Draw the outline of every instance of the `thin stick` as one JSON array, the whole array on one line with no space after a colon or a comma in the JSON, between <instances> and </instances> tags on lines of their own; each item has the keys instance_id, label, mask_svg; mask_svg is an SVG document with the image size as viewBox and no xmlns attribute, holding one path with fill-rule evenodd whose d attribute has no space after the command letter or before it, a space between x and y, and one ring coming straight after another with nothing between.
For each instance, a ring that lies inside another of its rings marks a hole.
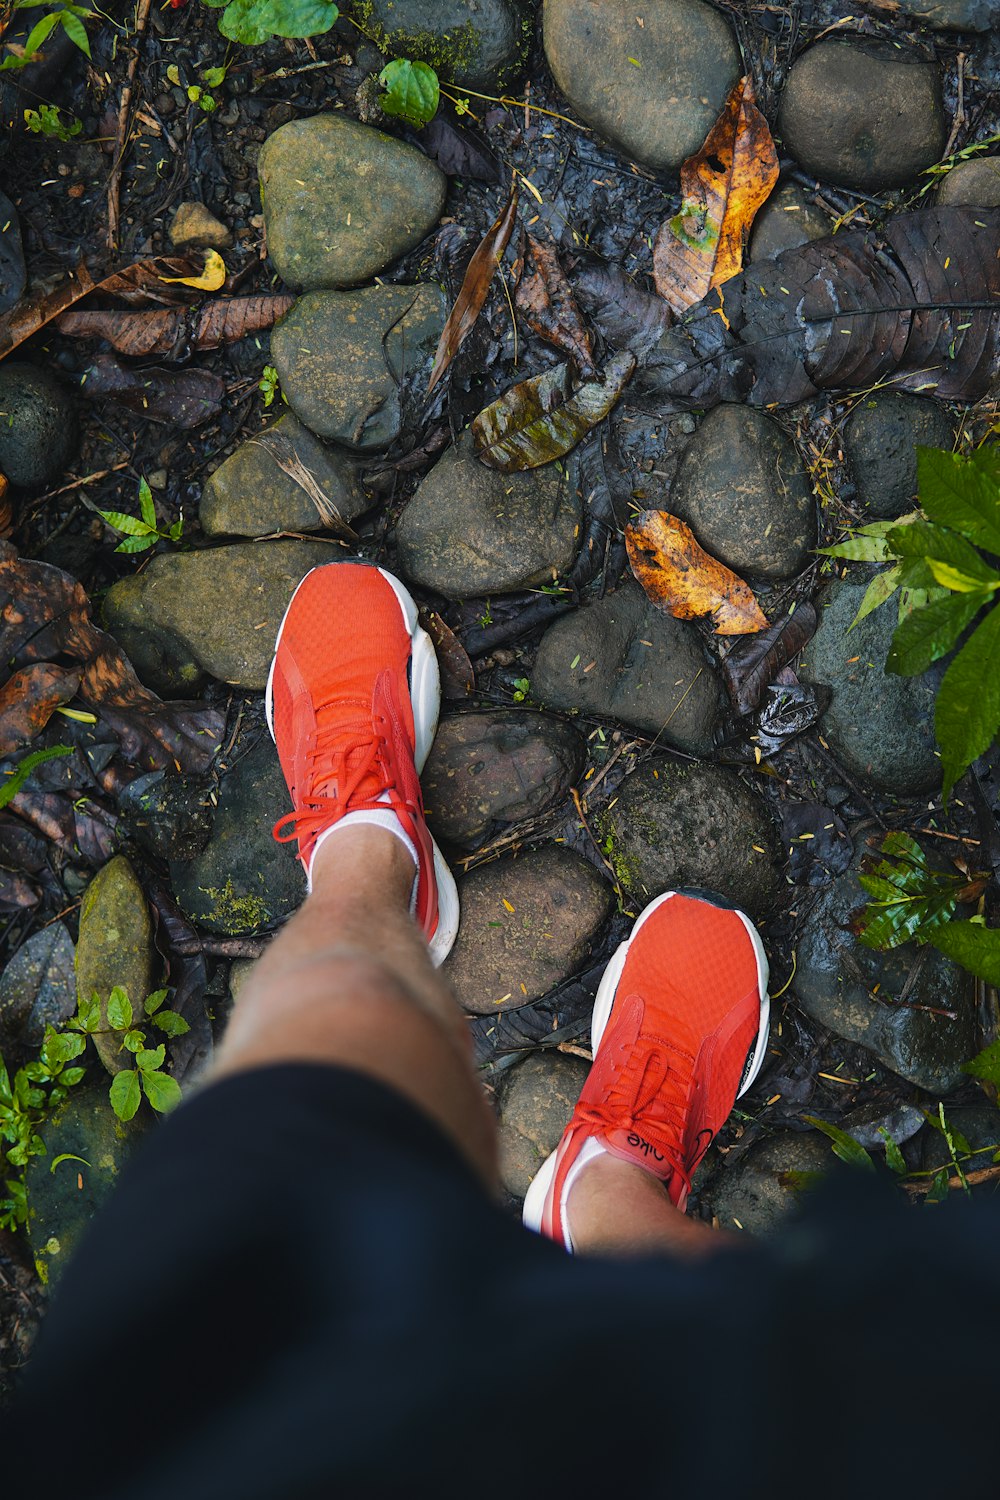
<instances>
[{"instance_id":1,"label":"thin stick","mask_svg":"<svg viewBox=\"0 0 1000 1500\"><path fill-rule=\"evenodd\" d=\"M1000 1175L1000 1164L965 1173L965 1180L970 1186L989 1181L996 1180ZM903 1182L901 1185L906 1192L912 1195L920 1195L928 1193L933 1185L933 1180L925 1182ZM947 1179L947 1185L950 1191L963 1188L965 1184L959 1176L954 1176Z\"/></svg>"},{"instance_id":2,"label":"thin stick","mask_svg":"<svg viewBox=\"0 0 1000 1500\"><path fill-rule=\"evenodd\" d=\"M117 253L120 222L120 186L121 174L129 137L130 113L134 83L139 61L141 46L148 24L152 0L138 0L134 41L125 84L122 91L117 124L114 156L108 183L108 213L107 246L110 253Z\"/></svg>"}]
</instances>

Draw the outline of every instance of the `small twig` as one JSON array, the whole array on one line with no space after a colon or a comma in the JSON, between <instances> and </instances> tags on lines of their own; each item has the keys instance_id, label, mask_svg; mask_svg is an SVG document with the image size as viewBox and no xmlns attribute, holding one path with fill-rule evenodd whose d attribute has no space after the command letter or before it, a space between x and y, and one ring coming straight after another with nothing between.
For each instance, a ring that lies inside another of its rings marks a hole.
<instances>
[{"instance_id":1,"label":"small twig","mask_svg":"<svg viewBox=\"0 0 1000 1500\"><path fill-rule=\"evenodd\" d=\"M964 105L964 68L966 60L966 53L959 52L956 59L957 69L957 104L950 134L941 159L946 161L951 156L961 128L967 123Z\"/></svg>"},{"instance_id":2,"label":"small twig","mask_svg":"<svg viewBox=\"0 0 1000 1500\"><path fill-rule=\"evenodd\" d=\"M141 46L148 24L152 0L138 0L134 40L125 83L122 92L117 123L114 154L108 185L108 211L107 244L109 252L113 254L117 253L120 222L120 188L121 174L130 130L130 114L134 84L139 62Z\"/></svg>"},{"instance_id":3,"label":"small twig","mask_svg":"<svg viewBox=\"0 0 1000 1500\"><path fill-rule=\"evenodd\" d=\"M948 1190L962 1189L967 1184L971 1186L1000 1178L1000 1164L992 1166L975 1170L964 1174L965 1181L959 1176L950 1177L947 1181ZM903 1182L901 1185L906 1192L912 1195L926 1195L933 1188L933 1179L923 1182Z\"/></svg>"},{"instance_id":4,"label":"small twig","mask_svg":"<svg viewBox=\"0 0 1000 1500\"><path fill-rule=\"evenodd\" d=\"M32 514L36 513L43 504L52 499L98 481L117 471L129 467L131 460L124 460L108 468L95 472L74 480L41 496L35 504Z\"/></svg>"},{"instance_id":5,"label":"small twig","mask_svg":"<svg viewBox=\"0 0 1000 1500\"><path fill-rule=\"evenodd\" d=\"M348 66L352 64L353 60L349 54L345 53L333 58L314 61L298 67L284 67L262 77L251 85L251 92L255 92L269 82L282 80L319 69L323 69L342 64Z\"/></svg>"},{"instance_id":6,"label":"small twig","mask_svg":"<svg viewBox=\"0 0 1000 1500\"><path fill-rule=\"evenodd\" d=\"M611 875L616 889L621 894L618 878L613 866L606 856L601 846L598 842L589 824L578 792L574 786L570 791L573 802L582 824L601 860Z\"/></svg>"},{"instance_id":7,"label":"small twig","mask_svg":"<svg viewBox=\"0 0 1000 1500\"><path fill-rule=\"evenodd\" d=\"M951 841L959 842L971 845L980 846L981 841L940 831L929 827L919 827L915 831L921 833L937 837Z\"/></svg>"},{"instance_id":8,"label":"small twig","mask_svg":"<svg viewBox=\"0 0 1000 1500\"><path fill-rule=\"evenodd\" d=\"M593 1062L593 1054L591 1050L570 1042L563 1041L556 1045L555 1050L581 1058L591 1063Z\"/></svg>"}]
</instances>

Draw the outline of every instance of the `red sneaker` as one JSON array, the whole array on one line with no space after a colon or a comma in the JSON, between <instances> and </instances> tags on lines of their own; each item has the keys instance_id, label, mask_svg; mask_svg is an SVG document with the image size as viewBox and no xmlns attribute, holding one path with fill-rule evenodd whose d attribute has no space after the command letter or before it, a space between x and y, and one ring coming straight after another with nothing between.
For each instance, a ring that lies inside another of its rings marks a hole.
<instances>
[{"instance_id":1,"label":"red sneaker","mask_svg":"<svg viewBox=\"0 0 1000 1500\"><path fill-rule=\"evenodd\" d=\"M565 1207L576 1172L602 1150L639 1165L664 1181L673 1204L684 1210L693 1173L739 1096L751 1085L763 1062L769 1029L768 964L758 932L745 913L719 906L706 897L668 891L647 906L609 964L597 993L592 1024L593 1066L557 1150L545 1162L529 1188L522 1215L527 1226L573 1249Z\"/></svg>"},{"instance_id":2,"label":"red sneaker","mask_svg":"<svg viewBox=\"0 0 1000 1500\"><path fill-rule=\"evenodd\" d=\"M298 838L300 859L309 877L318 845L347 817L401 831L417 862L413 912L428 938L435 963L443 962L458 932L459 908L455 882L426 825L418 776L429 752L437 724L440 696L437 660L431 640L417 624L417 606L403 585L386 571L363 563L339 562L314 569L298 585L279 628L266 691L266 713L295 810L276 823L273 836L282 842Z\"/></svg>"}]
</instances>

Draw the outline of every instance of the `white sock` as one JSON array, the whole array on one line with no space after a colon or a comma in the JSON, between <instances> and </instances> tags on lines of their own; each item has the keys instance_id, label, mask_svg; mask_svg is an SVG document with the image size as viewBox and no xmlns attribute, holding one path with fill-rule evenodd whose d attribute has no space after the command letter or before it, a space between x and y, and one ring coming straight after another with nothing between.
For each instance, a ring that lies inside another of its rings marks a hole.
<instances>
[{"instance_id":1,"label":"white sock","mask_svg":"<svg viewBox=\"0 0 1000 1500\"><path fill-rule=\"evenodd\" d=\"M410 897L410 910L415 910L419 873L419 859L416 847L404 830L396 813L387 808L384 812L373 809L362 810L347 814L321 833L317 839L312 852L307 873L307 889L312 890L312 869L316 855L322 845L333 835L347 828L365 824L384 828L391 832L402 842L417 868ZM388 794L384 793L380 799L388 802Z\"/></svg>"},{"instance_id":2,"label":"white sock","mask_svg":"<svg viewBox=\"0 0 1000 1500\"><path fill-rule=\"evenodd\" d=\"M566 1247L572 1254L574 1249L569 1224L567 1206L570 1191L582 1169L598 1156L602 1154L608 1154L604 1143L594 1136L590 1136L586 1140L568 1173L563 1186L560 1204L561 1219Z\"/></svg>"}]
</instances>

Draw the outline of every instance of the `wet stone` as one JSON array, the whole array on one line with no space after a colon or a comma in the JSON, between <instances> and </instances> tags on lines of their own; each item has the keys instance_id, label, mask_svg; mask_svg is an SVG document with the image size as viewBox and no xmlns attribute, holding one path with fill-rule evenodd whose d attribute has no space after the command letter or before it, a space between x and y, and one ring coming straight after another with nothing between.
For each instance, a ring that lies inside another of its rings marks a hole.
<instances>
[{"instance_id":1,"label":"wet stone","mask_svg":"<svg viewBox=\"0 0 1000 1500\"><path fill-rule=\"evenodd\" d=\"M750 244L750 261L773 258L783 250L800 246L812 240L825 237L831 233L831 222L823 210L814 204L804 190L795 182L785 182L775 189L755 219Z\"/></svg>"},{"instance_id":2,"label":"wet stone","mask_svg":"<svg viewBox=\"0 0 1000 1500\"><path fill-rule=\"evenodd\" d=\"M526 58L531 36L531 5L523 0L444 0L354 0L353 13L386 55L424 61L434 68L440 78L468 88L492 93L512 82Z\"/></svg>"},{"instance_id":3,"label":"wet stone","mask_svg":"<svg viewBox=\"0 0 1000 1500\"><path fill-rule=\"evenodd\" d=\"M805 1013L844 1039L865 1047L885 1066L914 1085L936 1093L948 1093L966 1079L961 1066L979 1050L972 978L928 945L921 948L910 942L889 953L875 952L856 941L850 923L868 899L856 879L862 858L868 851L862 846L851 869L823 891L808 917L799 941L793 992ZM940 1011L953 1011L958 1019L950 1019ZM905 995L907 1005L897 1003Z\"/></svg>"},{"instance_id":4,"label":"wet stone","mask_svg":"<svg viewBox=\"0 0 1000 1500\"><path fill-rule=\"evenodd\" d=\"M584 1059L545 1048L535 1052L509 1070L502 1089L499 1107L499 1132L500 1173L502 1185L514 1197L523 1199L532 1180L544 1161L556 1147L574 1108L590 1068Z\"/></svg>"},{"instance_id":5,"label":"wet stone","mask_svg":"<svg viewBox=\"0 0 1000 1500\"><path fill-rule=\"evenodd\" d=\"M153 990L154 954L151 916L146 898L133 867L123 855L116 855L91 879L82 899L75 963L78 998L89 1000L95 991L102 1001L102 1027L107 1028L107 1001L113 987L124 987L134 1008L140 1008L147 995ZM121 1054L118 1041L101 1031L92 1038L99 1055L110 1074L132 1065L130 1053Z\"/></svg>"},{"instance_id":6,"label":"wet stone","mask_svg":"<svg viewBox=\"0 0 1000 1500\"><path fill-rule=\"evenodd\" d=\"M13 485L31 489L42 487L59 478L75 456L78 448L78 424L75 404L69 391L49 372L25 363L5 361L0 367L0 470Z\"/></svg>"},{"instance_id":7,"label":"wet stone","mask_svg":"<svg viewBox=\"0 0 1000 1500\"><path fill-rule=\"evenodd\" d=\"M834 1163L829 1141L817 1132L780 1131L755 1143L739 1161L719 1174L701 1195L701 1201L719 1221L724 1230L742 1230L760 1239L771 1239L799 1207L806 1185L789 1174L826 1174Z\"/></svg>"},{"instance_id":8,"label":"wet stone","mask_svg":"<svg viewBox=\"0 0 1000 1500\"><path fill-rule=\"evenodd\" d=\"M899 8L906 15L936 30L947 31L951 30L985 32L1000 23L1000 3L996 0L906 0Z\"/></svg>"},{"instance_id":9,"label":"wet stone","mask_svg":"<svg viewBox=\"0 0 1000 1500\"><path fill-rule=\"evenodd\" d=\"M27 1175L29 1214L27 1230L36 1265L44 1282L56 1279L76 1248L92 1217L104 1204L150 1122L149 1107L143 1106L133 1120L125 1124L117 1120L108 1099L108 1078L95 1082L83 1081L45 1121L40 1132L47 1149L45 1155L31 1158ZM52 1163L65 1154L74 1159L63 1161L52 1171Z\"/></svg>"},{"instance_id":10,"label":"wet stone","mask_svg":"<svg viewBox=\"0 0 1000 1500\"><path fill-rule=\"evenodd\" d=\"M483 713L459 713L442 721L421 777L429 825L436 839L471 848L482 843L497 823L512 823L541 814L563 799L582 768L585 747L574 728L552 716L526 710L494 710Z\"/></svg>"},{"instance_id":11,"label":"wet stone","mask_svg":"<svg viewBox=\"0 0 1000 1500\"><path fill-rule=\"evenodd\" d=\"M868 582L836 581L828 587L820 601L818 630L805 650L799 674L804 681L827 684L833 692L819 729L846 771L880 790L902 796L914 796L933 791L941 782L940 762L935 751L933 721L938 669L917 677L903 677L883 671L897 617L893 606L876 609L848 633L864 596Z\"/></svg>"},{"instance_id":12,"label":"wet stone","mask_svg":"<svg viewBox=\"0 0 1000 1500\"><path fill-rule=\"evenodd\" d=\"M335 531L337 519L349 523L369 505L360 483L357 461L350 455L324 444L289 411L269 427L244 443L208 478L202 493L198 517L205 535L264 536L277 531L318 531L329 525Z\"/></svg>"},{"instance_id":13,"label":"wet stone","mask_svg":"<svg viewBox=\"0 0 1000 1500\"><path fill-rule=\"evenodd\" d=\"M772 419L749 407L725 404L715 407L704 419L685 450L670 496L670 510L688 523L701 545L712 555L740 573L775 580L791 576L804 566L816 541L815 504L801 460L792 442Z\"/></svg>"},{"instance_id":14,"label":"wet stone","mask_svg":"<svg viewBox=\"0 0 1000 1500\"><path fill-rule=\"evenodd\" d=\"M900 1146L915 1136L925 1123L924 1112L916 1106L895 1100L891 1102L877 1102L861 1105L851 1111L839 1121L841 1128L866 1148L885 1149L886 1143L883 1130Z\"/></svg>"},{"instance_id":15,"label":"wet stone","mask_svg":"<svg viewBox=\"0 0 1000 1500\"><path fill-rule=\"evenodd\" d=\"M488 1015L535 1001L583 966L614 907L614 891L595 868L581 856L565 848L551 845L483 865L458 881L462 918L456 943L441 970L466 1011Z\"/></svg>"},{"instance_id":16,"label":"wet stone","mask_svg":"<svg viewBox=\"0 0 1000 1500\"><path fill-rule=\"evenodd\" d=\"M295 855L295 844L277 844L272 833L274 822L292 808L274 744L265 730L254 748L234 760L220 782L214 826L207 846L192 860L170 863L171 884L179 906L196 925L208 931L228 935L252 935L275 926L299 907L305 895L305 875Z\"/></svg>"},{"instance_id":17,"label":"wet stone","mask_svg":"<svg viewBox=\"0 0 1000 1500\"><path fill-rule=\"evenodd\" d=\"M193 670L251 690L265 688L278 627L295 587L312 567L334 561L337 554L327 542L278 540L258 543L241 543L197 552L157 555L142 573L124 578L110 588L104 603L104 622L134 662L144 653L148 659L160 642L165 653L184 654Z\"/></svg>"},{"instance_id":18,"label":"wet stone","mask_svg":"<svg viewBox=\"0 0 1000 1500\"><path fill-rule=\"evenodd\" d=\"M667 889L698 888L720 895L758 919L769 911L782 888L780 839L766 803L730 768L712 764L683 762L656 755L636 768L622 781L615 803L600 817L600 834L610 841L609 860L637 910Z\"/></svg>"},{"instance_id":19,"label":"wet stone","mask_svg":"<svg viewBox=\"0 0 1000 1500\"><path fill-rule=\"evenodd\" d=\"M546 57L556 82L578 117L632 159L656 170L672 170L702 145L740 71L740 56L732 30L720 14L701 0L663 0L640 11L630 0L545 0L542 21Z\"/></svg>"},{"instance_id":20,"label":"wet stone","mask_svg":"<svg viewBox=\"0 0 1000 1500\"><path fill-rule=\"evenodd\" d=\"M399 436L402 424L400 388L415 389L426 380L447 314L446 300L441 288L426 283L416 286L382 284L353 291L318 291L302 296L271 333L271 353L286 398L299 420L319 436L360 452L386 447Z\"/></svg>"},{"instance_id":21,"label":"wet stone","mask_svg":"<svg viewBox=\"0 0 1000 1500\"><path fill-rule=\"evenodd\" d=\"M613 719L660 738L660 742L696 755L709 753L720 714L723 693L696 629L654 608L639 585L629 581L599 602L582 607L552 624L542 638L531 677L531 696L550 708Z\"/></svg>"},{"instance_id":22,"label":"wet stone","mask_svg":"<svg viewBox=\"0 0 1000 1500\"><path fill-rule=\"evenodd\" d=\"M229 229L222 223L200 202L187 201L179 204L170 225L169 236L174 250L207 249L222 250L232 245L232 235Z\"/></svg>"},{"instance_id":23,"label":"wet stone","mask_svg":"<svg viewBox=\"0 0 1000 1500\"><path fill-rule=\"evenodd\" d=\"M368 281L418 244L436 223L445 203L446 179L433 162L417 148L340 113L326 113L284 124L263 143L258 165L269 256L281 276L290 286L307 290L353 286Z\"/></svg>"},{"instance_id":24,"label":"wet stone","mask_svg":"<svg viewBox=\"0 0 1000 1500\"><path fill-rule=\"evenodd\" d=\"M939 68L916 51L874 38L829 38L807 49L792 65L783 92L778 125L785 147L802 166L822 179L860 191L875 192L906 184L940 158L949 128L943 109Z\"/></svg>"},{"instance_id":25,"label":"wet stone","mask_svg":"<svg viewBox=\"0 0 1000 1500\"><path fill-rule=\"evenodd\" d=\"M978 157L959 163L946 174L937 190L936 201L938 205L965 205L977 207L1000 207L1000 157Z\"/></svg>"},{"instance_id":26,"label":"wet stone","mask_svg":"<svg viewBox=\"0 0 1000 1500\"><path fill-rule=\"evenodd\" d=\"M214 809L210 794L214 785L213 779L154 771L137 778L126 786L120 797L119 806L123 822L129 833L149 852L163 859L190 859L203 849L211 833Z\"/></svg>"},{"instance_id":27,"label":"wet stone","mask_svg":"<svg viewBox=\"0 0 1000 1500\"><path fill-rule=\"evenodd\" d=\"M74 967L74 946L64 922L54 922L32 936L17 949L0 976L0 1054L6 1040L15 1039L27 1048L37 1048L42 1044L46 1025L57 1026L75 1013L77 1000Z\"/></svg>"},{"instance_id":28,"label":"wet stone","mask_svg":"<svg viewBox=\"0 0 1000 1500\"><path fill-rule=\"evenodd\" d=\"M563 468L554 463L520 473L504 474L479 462L475 455L471 433L465 432L422 481L402 515L395 534L400 568L407 578L452 599L510 592L548 582L570 568L577 550L581 517L580 499L567 482Z\"/></svg>"},{"instance_id":29,"label":"wet stone","mask_svg":"<svg viewBox=\"0 0 1000 1500\"><path fill-rule=\"evenodd\" d=\"M878 393L860 401L854 408L844 428L844 452L859 497L873 517L893 518L913 509L917 503L917 461L915 449L918 445L951 449L954 443L954 427L946 409L933 399L900 393Z\"/></svg>"}]
</instances>

